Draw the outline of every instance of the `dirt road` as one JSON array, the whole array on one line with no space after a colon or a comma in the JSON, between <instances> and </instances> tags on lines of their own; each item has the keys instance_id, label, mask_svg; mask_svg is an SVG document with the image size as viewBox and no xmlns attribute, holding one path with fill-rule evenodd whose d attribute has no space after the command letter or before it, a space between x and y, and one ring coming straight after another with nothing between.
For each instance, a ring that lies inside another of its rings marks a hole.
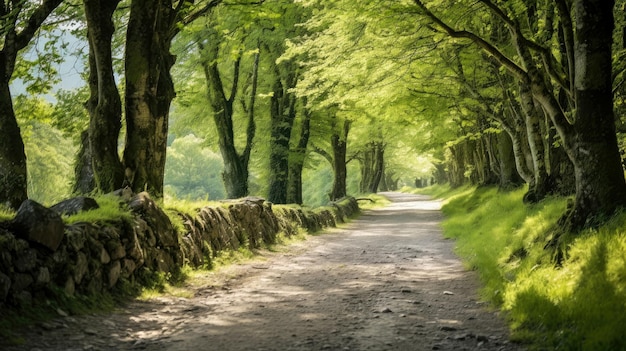
<instances>
[{"instance_id":1,"label":"dirt road","mask_svg":"<svg viewBox=\"0 0 626 351\"><path fill-rule=\"evenodd\" d=\"M393 204L383 209L367 212L347 227L314 237L290 247L286 252L266 255L264 259L227 268L208 286L197 288L193 298L166 297L146 302L133 302L116 313L104 316L63 317L29 332L27 344L11 350L347 350L521 350L520 346L507 341L507 330L502 320L477 299L477 278L473 272L467 272L452 251L455 242L441 238L439 203L417 195L388 193Z\"/></svg>"}]
</instances>

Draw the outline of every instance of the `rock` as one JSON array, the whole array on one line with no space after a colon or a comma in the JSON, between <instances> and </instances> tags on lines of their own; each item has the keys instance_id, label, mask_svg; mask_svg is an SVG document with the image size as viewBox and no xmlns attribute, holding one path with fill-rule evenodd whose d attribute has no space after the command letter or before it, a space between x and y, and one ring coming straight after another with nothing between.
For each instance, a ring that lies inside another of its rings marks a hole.
<instances>
[{"instance_id":1,"label":"rock","mask_svg":"<svg viewBox=\"0 0 626 351\"><path fill-rule=\"evenodd\" d=\"M14 262L14 267L17 272L25 273L31 271L37 264L37 252L33 249L29 249L20 253L17 257Z\"/></svg>"},{"instance_id":2,"label":"rock","mask_svg":"<svg viewBox=\"0 0 626 351\"><path fill-rule=\"evenodd\" d=\"M454 295L454 293L450 291L444 291L443 294L446 295Z\"/></svg>"},{"instance_id":3,"label":"rock","mask_svg":"<svg viewBox=\"0 0 626 351\"><path fill-rule=\"evenodd\" d=\"M69 277L68 277L64 286L64 290L67 295L72 296L74 295L75 291L75 284L74 280L71 276Z\"/></svg>"},{"instance_id":4,"label":"rock","mask_svg":"<svg viewBox=\"0 0 626 351\"><path fill-rule=\"evenodd\" d=\"M42 245L54 251L58 248L64 236L65 225L59 214L32 200L25 200L18 209L16 216L11 223L11 228L16 235L31 241Z\"/></svg>"},{"instance_id":5,"label":"rock","mask_svg":"<svg viewBox=\"0 0 626 351\"><path fill-rule=\"evenodd\" d=\"M75 225L66 227L66 240L69 245L73 250L77 252L83 249L85 245L86 239L85 232L86 228L83 223L83 225Z\"/></svg>"},{"instance_id":6,"label":"rock","mask_svg":"<svg viewBox=\"0 0 626 351\"><path fill-rule=\"evenodd\" d=\"M119 279L121 274L121 265L119 259L118 261L114 261L109 269L108 274L108 284L109 288L113 288Z\"/></svg>"},{"instance_id":7,"label":"rock","mask_svg":"<svg viewBox=\"0 0 626 351\"><path fill-rule=\"evenodd\" d=\"M18 293L24 290L30 286L34 281L34 280L30 274L19 273L14 276L11 288L14 293Z\"/></svg>"},{"instance_id":8,"label":"rock","mask_svg":"<svg viewBox=\"0 0 626 351\"><path fill-rule=\"evenodd\" d=\"M384 313L390 313L394 312L389 308L387 307L383 309L379 312Z\"/></svg>"},{"instance_id":9,"label":"rock","mask_svg":"<svg viewBox=\"0 0 626 351\"><path fill-rule=\"evenodd\" d=\"M449 326L444 326L440 327L440 330L445 331L456 331L457 329L457 328Z\"/></svg>"},{"instance_id":10,"label":"rock","mask_svg":"<svg viewBox=\"0 0 626 351\"><path fill-rule=\"evenodd\" d=\"M122 274L121 272L122 277L127 278L128 278L133 274L137 267L136 263L133 260L129 259L125 259L121 262L123 262L122 267Z\"/></svg>"},{"instance_id":11,"label":"rock","mask_svg":"<svg viewBox=\"0 0 626 351\"><path fill-rule=\"evenodd\" d=\"M126 256L126 251L119 241L112 240L107 242L105 246L109 255L111 260L118 260Z\"/></svg>"},{"instance_id":12,"label":"rock","mask_svg":"<svg viewBox=\"0 0 626 351\"><path fill-rule=\"evenodd\" d=\"M36 275L35 280L35 284L39 286L41 286L45 285L50 282L50 275L49 271L47 267L40 267Z\"/></svg>"},{"instance_id":13,"label":"rock","mask_svg":"<svg viewBox=\"0 0 626 351\"><path fill-rule=\"evenodd\" d=\"M164 247L173 247L178 248L178 240L176 232L168 216L157 205L150 197L147 192L142 192L135 195L130 201L128 205L133 212L140 214L157 237L158 245Z\"/></svg>"},{"instance_id":14,"label":"rock","mask_svg":"<svg viewBox=\"0 0 626 351\"><path fill-rule=\"evenodd\" d=\"M51 209L61 215L73 215L81 212L99 208L99 206L95 199L88 197L80 196L71 199L65 200L52 206Z\"/></svg>"},{"instance_id":15,"label":"rock","mask_svg":"<svg viewBox=\"0 0 626 351\"><path fill-rule=\"evenodd\" d=\"M73 268L73 279L75 283L81 284L80 283L85 275L88 271L88 263L87 256L82 252L78 252L76 261Z\"/></svg>"}]
</instances>

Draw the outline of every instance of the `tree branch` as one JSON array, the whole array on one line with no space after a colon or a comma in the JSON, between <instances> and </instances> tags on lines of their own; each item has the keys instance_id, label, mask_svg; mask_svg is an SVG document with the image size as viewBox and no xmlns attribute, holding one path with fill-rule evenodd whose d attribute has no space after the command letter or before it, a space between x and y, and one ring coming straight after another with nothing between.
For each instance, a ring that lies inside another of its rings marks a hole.
<instances>
[{"instance_id":1,"label":"tree branch","mask_svg":"<svg viewBox=\"0 0 626 351\"><path fill-rule=\"evenodd\" d=\"M469 39L492 56L513 75L517 78L523 81L528 81L529 79L526 71L507 57L494 46L475 34L466 30L457 31L436 16L423 4L421 0L413 0L422 11L428 17L440 27L450 36L454 38L462 38Z\"/></svg>"}]
</instances>

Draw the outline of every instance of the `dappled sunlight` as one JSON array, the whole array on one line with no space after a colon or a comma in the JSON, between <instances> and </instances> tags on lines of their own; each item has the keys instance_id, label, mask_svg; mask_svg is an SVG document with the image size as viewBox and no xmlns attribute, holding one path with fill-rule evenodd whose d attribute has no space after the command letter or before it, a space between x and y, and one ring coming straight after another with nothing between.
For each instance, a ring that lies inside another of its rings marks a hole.
<instances>
[{"instance_id":1,"label":"dappled sunlight","mask_svg":"<svg viewBox=\"0 0 626 351\"><path fill-rule=\"evenodd\" d=\"M204 286L197 286L194 298L157 298L150 304L143 302L135 304L136 311L128 317L129 332L110 336L155 350L187 350L203 344L207 350L247 350L245 341L240 344L234 340L254 340L255 349L273 349L277 339L294 350L326 349L384 349L391 340L401 349L411 349L415 343L412 338L423 339L425 330L431 329L431 340L446 336L440 332L478 328L482 307L475 297L476 282L452 252L453 242L441 238L439 203L420 196L400 194L388 194L394 202L388 207L367 212L347 226L300 243L308 248L298 254L279 254L273 258L233 266L220 274L224 278L221 284L208 283ZM397 339L399 330L411 330L412 337Z\"/></svg>"}]
</instances>

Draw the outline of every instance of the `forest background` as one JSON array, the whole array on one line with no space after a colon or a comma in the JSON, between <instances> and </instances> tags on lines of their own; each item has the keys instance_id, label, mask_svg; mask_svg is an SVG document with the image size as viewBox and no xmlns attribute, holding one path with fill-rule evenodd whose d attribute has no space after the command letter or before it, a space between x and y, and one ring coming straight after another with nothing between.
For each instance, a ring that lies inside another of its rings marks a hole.
<instances>
[{"instance_id":1,"label":"forest background","mask_svg":"<svg viewBox=\"0 0 626 351\"><path fill-rule=\"evenodd\" d=\"M112 2L47 0L42 2L18 1L3 4L3 70L0 196L7 207L16 208L27 197L49 204L75 193L109 192L127 184L135 191L148 190L153 196L198 199L236 198L253 193L276 203L304 203L315 205L353 193L393 189L404 183L495 184L504 189L529 185L524 201L533 204L553 194L576 195L563 221L574 229L589 225L623 205L626 192L622 163L625 20L623 2L518 0L513 2L485 1L451 4L440 1L361 2L353 5L342 1L116 1ZM71 65L73 89L55 89L65 78L60 70Z\"/></svg>"},{"instance_id":2,"label":"forest background","mask_svg":"<svg viewBox=\"0 0 626 351\"><path fill-rule=\"evenodd\" d=\"M519 339L531 339L555 349L624 349L623 327L626 305L626 243L624 229L626 134L626 0L478 0L474 1L212 0L17 0L0 2L0 216L9 218L27 196L48 205L75 194L107 193L125 186L166 201L178 199L201 200L261 195L274 203L302 203L313 206L347 195L395 189L403 185L446 183L454 189L445 211L448 216L447 235L455 237L470 268L480 270L487 298L510 313Z\"/></svg>"}]
</instances>

